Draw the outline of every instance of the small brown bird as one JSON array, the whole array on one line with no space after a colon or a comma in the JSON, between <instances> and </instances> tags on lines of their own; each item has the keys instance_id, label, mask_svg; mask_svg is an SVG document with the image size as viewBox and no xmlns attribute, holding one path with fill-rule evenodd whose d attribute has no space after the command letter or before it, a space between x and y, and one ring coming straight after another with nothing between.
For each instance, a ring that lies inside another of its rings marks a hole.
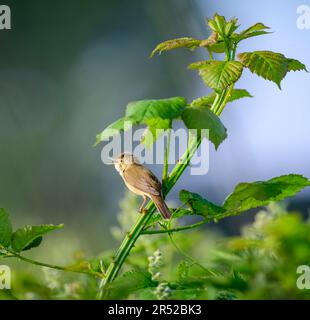
<instances>
[{"instance_id":1,"label":"small brown bird","mask_svg":"<svg viewBox=\"0 0 310 320\"><path fill-rule=\"evenodd\" d=\"M162 192L162 188L161 184L154 174L149 170L140 164L137 158L133 155L129 153L122 153L116 158L112 160L116 170L119 172L129 190L130 190L134 193L143 197L143 201L139 209L140 214L144 212L144 207L147 201L147 198L150 198L154 203L159 211L165 219L169 219L172 216L163 198Z\"/></svg>"}]
</instances>

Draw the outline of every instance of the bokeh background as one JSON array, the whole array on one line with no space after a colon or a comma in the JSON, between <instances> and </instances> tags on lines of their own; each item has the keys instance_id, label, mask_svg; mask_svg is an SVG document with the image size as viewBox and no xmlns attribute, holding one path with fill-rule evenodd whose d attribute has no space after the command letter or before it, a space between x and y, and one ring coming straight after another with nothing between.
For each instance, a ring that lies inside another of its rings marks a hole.
<instances>
[{"instance_id":1,"label":"bokeh background","mask_svg":"<svg viewBox=\"0 0 310 320\"><path fill-rule=\"evenodd\" d=\"M15 228L24 224L65 223L65 229L49 237L38 251L59 261L59 251L64 258L78 248L91 255L116 245L108 230L117 223L116 216L125 188L116 171L102 163L100 157L101 147L92 148L96 134L123 114L126 105L130 100L184 96L190 100L208 93L197 74L185 69L189 63L206 57L203 49L192 52L181 49L150 60L148 56L156 44L167 39L185 36L204 38L209 35L204 18L217 12L229 18L236 16L244 28L260 21L271 27L274 34L250 39L241 44L239 51L269 49L303 61L310 69L310 30L299 30L296 25L298 1L262 0L258 2L240 0L227 1L185 0L146 0L142 1L72 0L60 0L2 1L12 8L12 30L1 30L0 75L0 205L10 212ZM275 85L245 71L237 87L247 89L255 98L241 100L229 105L221 117L228 130L228 138L216 153L211 146L209 174L191 177L187 172L169 196L169 200L176 201L179 190L183 188L200 193L213 202L221 203L238 182L263 180L286 173L300 173L310 178L309 73L290 73L283 82L281 92ZM310 188L288 202L289 207L307 213L310 203ZM220 222L216 227L229 234L237 233L248 215ZM154 165L153 170L159 173L161 168Z\"/></svg>"}]
</instances>

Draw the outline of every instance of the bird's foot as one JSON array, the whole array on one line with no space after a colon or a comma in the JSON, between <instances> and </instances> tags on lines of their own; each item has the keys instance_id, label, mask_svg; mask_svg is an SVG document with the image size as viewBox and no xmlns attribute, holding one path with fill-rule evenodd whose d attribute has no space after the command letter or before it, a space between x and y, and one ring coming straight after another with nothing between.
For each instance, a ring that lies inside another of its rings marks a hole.
<instances>
[{"instance_id":1,"label":"bird's foot","mask_svg":"<svg viewBox=\"0 0 310 320\"><path fill-rule=\"evenodd\" d=\"M145 208L140 208L139 211L140 214L146 214L148 210Z\"/></svg>"}]
</instances>

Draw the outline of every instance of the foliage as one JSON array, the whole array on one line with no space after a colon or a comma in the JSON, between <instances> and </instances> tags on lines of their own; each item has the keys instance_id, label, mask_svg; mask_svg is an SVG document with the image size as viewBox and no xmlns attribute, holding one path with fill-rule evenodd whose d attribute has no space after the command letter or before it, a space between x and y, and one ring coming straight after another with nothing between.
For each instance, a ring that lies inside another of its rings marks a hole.
<instances>
[{"instance_id":1,"label":"foliage","mask_svg":"<svg viewBox=\"0 0 310 320\"><path fill-rule=\"evenodd\" d=\"M87 274L78 276L75 281L64 284L67 280L55 280L59 274L47 273L47 284L43 285L33 278L30 283L34 298L94 298L95 291L99 290L96 298L183 299L299 298L307 298L308 294L296 289L296 267L310 261L310 226L295 214L290 214L278 207L272 207L258 214L253 225L245 230L241 236L233 239L221 238L217 235L210 236L203 231L192 231L190 238L184 231L188 230L235 215L291 197L310 184L309 180L301 175L289 174L263 181L240 183L221 205L214 204L200 195L184 190L180 191L181 208L171 208L172 218L168 221L163 220L156 210L154 203L150 202L146 208L146 213L136 218L137 204L135 198L125 198L119 220L121 228L113 228L113 234L119 239L126 236L114 256L109 250L91 260L77 259L73 265L65 267L44 263L22 256L21 252L39 246L45 233L64 227L59 225L26 226L13 232L9 217L5 210L0 209L0 256L4 259L13 257L32 264L62 271ZM259 22L238 33L238 20L234 18L228 21L222 16L217 14L207 21L212 33L207 39L199 40L187 37L169 40L157 45L150 56L178 48L205 49L210 59L189 64L189 69L197 70L205 84L213 90L208 96L199 97L190 103L183 97L174 97L166 99L150 99L131 102L127 105L124 117L111 124L96 136L96 145L134 126L143 125L147 127L141 142L150 147L161 134L172 127L175 120L182 121L189 130L198 129L197 139L192 139L185 153L169 174L168 169L169 143L166 147L163 174L163 196L167 195L189 165L203 138L208 138L217 149L227 136L227 130L219 118L228 102L251 96L247 90L234 88L245 68L267 80L273 81L280 88L281 82L289 71L307 71L306 66L298 60L286 57L282 54L264 50L237 54L237 47L240 42L252 37L268 34L270 28ZM21 298L26 297L11 291L5 293L6 297ZM184 215L195 220L190 224L182 224ZM222 60L214 60L214 53L225 54ZM209 131L208 136L201 132L205 129ZM96 277L101 279L98 289ZM29 283L21 286L26 290Z\"/></svg>"}]
</instances>

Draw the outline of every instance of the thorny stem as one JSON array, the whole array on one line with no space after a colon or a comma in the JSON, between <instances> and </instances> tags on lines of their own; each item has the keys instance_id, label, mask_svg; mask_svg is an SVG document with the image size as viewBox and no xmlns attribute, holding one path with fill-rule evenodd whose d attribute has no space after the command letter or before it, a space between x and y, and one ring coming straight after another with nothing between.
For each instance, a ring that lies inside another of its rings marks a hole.
<instances>
[{"instance_id":1,"label":"thorny stem","mask_svg":"<svg viewBox=\"0 0 310 320\"><path fill-rule=\"evenodd\" d=\"M156 211L155 203L151 202L146 206L146 213L140 216L137 221L128 233L121 244L114 257L105 274L105 278L101 282L99 288L98 299L108 298L109 286L113 281L115 279L123 264L140 235L145 234L150 234L167 233L167 230L158 230L154 231L150 230L144 230L153 213ZM166 148L165 157L165 162L163 172L163 178L165 178L164 185L163 196L165 197L177 182L189 164L191 159L201 144L202 138L199 134L199 137L192 140L184 154L174 168L168 177L168 151ZM230 85L229 87L222 90L221 93L217 93L211 109L218 117L222 112L231 95L234 85ZM195 228L204 224L208 221L204 220L188 226L180 227L168 230L170 234L174 232ZM234 59L235 53L235 46L232 51L229 44L224 38L226 50L226 61Z\"/></svg>"},{"instance_id":2,"label":"thorny stem","mask_svg":"<svg viewBox=\"0 0 310 320\"><path fill-rule=\"evenodd\" d=\"M148 233L150 234L153 231L144 231L145 227L152 216L156 209L154 203L150 202L146 208L146 213L140 216L132 228L127 234L117 251L116 254L108 268L105 274L105 278L100 283L98 295L98 299L108 298L109 285L114 281L123 264L140 235ZM175 166L165 184L164 196L166 196L176 183L189 164L191 159L201 144L201 137L199 137L191 142L189 146L179 162ZM230 90L224 89L222 93L217 96L211 108L212 111L219 115L223 103L228 100L229 96L228 95ZM176 228L169 232L174 232L181 231L180 228L183 230L191 229L206 223L206 221L201 221L194 225ZM165 232L159 232L162 233L166 233L166 229Z\"/></svg>"}]
</instances>

